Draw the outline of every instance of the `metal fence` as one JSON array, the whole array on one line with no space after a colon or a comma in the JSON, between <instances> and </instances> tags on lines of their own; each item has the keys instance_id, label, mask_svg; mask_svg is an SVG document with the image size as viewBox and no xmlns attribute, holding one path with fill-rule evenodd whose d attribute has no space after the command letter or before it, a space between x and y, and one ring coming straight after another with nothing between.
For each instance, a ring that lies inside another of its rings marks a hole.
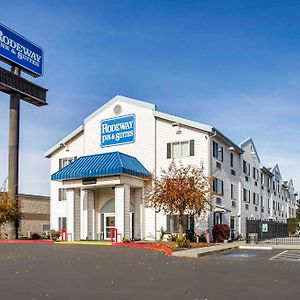
<instances>
[{"instance_id":1,"label":"metal fence","mask_svg":"<svg viewBox=\"0 0 300 300\"><path fill-rule=\"evenodd\" d=\"M293 222L285 223L268 220L262 220L246 219L246 238L247 242L257 242L275 244L300 244L300 222Z\"/></svg>"}]
</instances>

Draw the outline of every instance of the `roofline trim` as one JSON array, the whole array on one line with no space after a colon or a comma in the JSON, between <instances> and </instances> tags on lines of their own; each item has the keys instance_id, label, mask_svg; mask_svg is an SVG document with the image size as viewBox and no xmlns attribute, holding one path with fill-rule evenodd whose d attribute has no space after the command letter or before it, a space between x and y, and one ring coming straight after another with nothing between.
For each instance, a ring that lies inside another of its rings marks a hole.
<instances>
[{"instance_id":1,"label":"roofline trim","mask_svg":"<svg viewBox=\"0 0 300 300\"><path fill-rule=\"evenodd\" d=\"M50 158L51 155L56 151L63 146L64 143L66 143L83 131L84 131L84 125L81 125L78 127L69 134L66 136L52 147L44 153L45 158Z\"/></svg>"},{"instance_id":2,"label":"roofline trim","mask_svg":"<svg viewBox=\"0 0 300 300\"><path fill-rule=\"evenodd\" d=\"M147 109L154 110L156 109L156 106L154 104L142 101L128 97L120 95L117 95L104 104L90 115L84 119L84 124L91 120L92 119L97 115L117 101L121 101L129 104L133 104Z\"/></svg>"}]
</instances>

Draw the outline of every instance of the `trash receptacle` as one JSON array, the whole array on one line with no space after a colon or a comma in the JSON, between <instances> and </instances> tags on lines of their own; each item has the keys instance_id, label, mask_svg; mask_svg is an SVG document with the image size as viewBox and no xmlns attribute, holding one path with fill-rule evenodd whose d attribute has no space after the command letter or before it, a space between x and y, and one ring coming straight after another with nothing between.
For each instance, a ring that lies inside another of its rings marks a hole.
<instances>
[{"instance_id":1,"label":"trash receptacle","mask_svg":"<svg viewBox=\"0 0 300 300\"><path fill-rule=\"evenodd\" d=\"M257 244L257 237L258 239L257 233L249 233L248 236L248 242L251 244Z\"/></svg>"}]
</instances>

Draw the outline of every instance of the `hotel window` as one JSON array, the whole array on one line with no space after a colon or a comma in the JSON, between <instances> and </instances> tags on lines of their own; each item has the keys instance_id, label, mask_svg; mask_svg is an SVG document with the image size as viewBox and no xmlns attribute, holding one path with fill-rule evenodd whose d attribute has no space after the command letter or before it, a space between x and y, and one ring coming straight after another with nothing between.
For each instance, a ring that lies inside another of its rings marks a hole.
<instances>
[{"instance_id":1,"label":"hotel window","mask_svg":"<svg viewBox=\"0 0 300 300\"><path fill-rule=\"evenodd\" d=\"M236 189L234 185L232 183L231 186L231 199L236 199L235 195L236 197Z\"/></svg>"},{"instance_id":2,"label":"hotel window","mask_svg":"<svg viewBox=\"0 0 300 300\"><path fill-rule=\"evenodd\" d=\"M254 166L253 169L253 179L257 180L258 182L259 178L259 172Z\"/></svg>"},{"instance_id":3,"label":"hotel window","mask_svg":"<svg viewBox=\"0 0 300 300\"><path fill-rule=\"evenodd\" d=\"M248 190L244 188L243 189L243 201L248 202L249 204L250 200L250 194L251 194L250 190Z\"/></svg>"},{"instance_id":4,"label":"hotel window","mask_svg":"<svg viewBox=\"0 0 300 300\"><path fill-rule=\"evenodd\" d=\"M167 215L167 233L179 233L179 215ZM184 230L193 228L193 216L185 215L183 217L183 224Z\"/></svg>"},{"instance_id":5,"label":"hotel window","mask_svg":"<svg viewBox=\"0 0 300 300\"><path fill-rule=\"evenodd\" d=\"M66 228L67 218L65 217L59 217L58 220L58 229L61 230L62 228Z\"/></svg>"},{"instance_id":6,"label":"hotel window","mask_svg":"<svg viewBox=\"0 0 300 300\"><path fill-rule=\"evenodd\" d=\"M253 204L258 205L259 205L259 195L253 192Z\"/></svg>"},{"instance_id":7,"label":"hotel window","mask_svg":"<svg viewBox=\"0 0 300 300\"><path fill-rule=\"evenodd\" d=\"M219 195L223 196L224 194L224 185L223 180L217 179L219 178L214 178L213 183L213 191L215 192Z\"/></svg>"},{"instance_id":8,"label":"hotel window","mask_svg":"<svg viewBox=\"0 0 300 300\"><path fill-rule=\"evenodd\" d=\"M78 158L75 156L73 157L63 158L59 159L59 169L61 169L65 167L71 163Z\"/></svg>"},{"instance_id":9,"label":"hotel window","mask_svg":"<svg viewBox=\"0 0 300 300\"><path fill-rule=\"evenodd\" d=\"M222 162L223 162L223 147L217 143L218 142L213 141L213 157Z\"/></svg>"},{"instance_id":10,"label":"hotel window","mask_svg":"<svg viewBox=\"0 0 300 300\"><path fill-rule=\"evenodd\" d=\"M234 157L233 153L230 153L230 165L233 169L234 165Z\"/></svg>"},{"instance_id":11,"label":"hotel window","mask_svg":"<svg viewBox=\"0 0 300 300\"><path fill-rule=\"evenodd\" d=\"M179 158L191 156L194 156L195 151L194 146L194 140L189 140L191 141L182 141L170 143L167 143L167 159L172 158Z\"/></svg>"},{"instance_id":12,"label":"hotel window","mask_svg":"<svg viewBox=\"0 0 300 300\"><path fill-rule=\"evenodd\" d=\"M243 173L244 173L249 176L250 176L250 164L248 163L244 160L243 161Z\"/></svg>"},{"instance_id":13,"label":"hotel window","mask_svg":"<svg viewBox=\"0 0 300 300\"><path fill-rule=\"evenodd\" d=\"M66 199L66 191L68 190L61 188L59 188L58 193L58 201L65 201Z\"/></svg>"}]
</instances>

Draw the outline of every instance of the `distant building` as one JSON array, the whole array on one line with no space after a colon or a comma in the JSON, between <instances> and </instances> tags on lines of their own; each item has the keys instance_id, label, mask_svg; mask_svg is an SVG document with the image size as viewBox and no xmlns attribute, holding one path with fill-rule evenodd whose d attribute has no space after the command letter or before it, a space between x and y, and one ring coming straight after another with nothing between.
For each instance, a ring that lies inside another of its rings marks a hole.
<instances>
[{"instance_id":1,"label":"distant building","mask_svg":"<svg viewBox=\"0 0 300 300\"><path fill-rule=\"evenodd\" d=\"M51 229L67 228L69 240L90 239L88 240L108 239L110 230L115 227L122 237L138 239L153 239L158 237L161 228L173 233L178 232L177 216L158 213L144 205L145 177L151 172L159 175L161 169L166 169L173 159L184 164L204 165L205 174L215 176L213 187L218 194L213 200L213 210L207 212L200 218L195 218L187 212L185 220L186 228L198 234L218 223L226 223L231 227L232 235L245 234L246 218L271 219L282 221L295 216L296 208L295 192L292 180L283 181L278 165L271 169L264 167L251 138L238 145L214 127L156 111L156 105L117 95L85 119L81 125L46 152L45 156L50 159L52 179L51 186Z\"/></svg>"},{"instance_id":2,"label":"distant building","mask_svg":"<svg viewBox=\"0 0 300 300\"><path fill-rule=\"evenodd\" d=\"M29 232L42 234L44 232L50 230L50 197L46 196L35 195L23 194L19 194L19 198L21 213L18 232L19 232L19 237L25 236L27 237ZM6 228L5 225L0 228L0 233L2 238L5 238Z\"/></svg>"}]
</instances>

